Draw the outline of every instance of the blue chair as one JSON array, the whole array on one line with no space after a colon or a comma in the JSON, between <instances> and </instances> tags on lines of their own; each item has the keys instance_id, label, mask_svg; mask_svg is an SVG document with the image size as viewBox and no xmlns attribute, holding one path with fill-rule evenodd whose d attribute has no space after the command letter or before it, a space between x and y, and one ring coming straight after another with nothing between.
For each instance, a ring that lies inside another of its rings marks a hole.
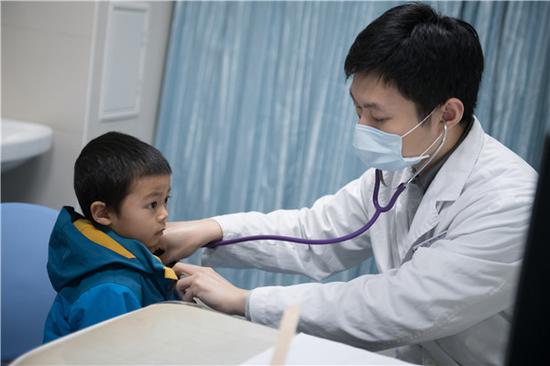
<instances>
[{"instance_id":1,"label":"blue chair","mask_svg":"<svg viewBox=\"0 0 550 366\"><path fill-rule=\"evenodd\" d=\"M47 273L48 243L58 212L50 208L26 203L0 203L1 225L1 345L2 363L16 358L20 355L42 343L43 331L47 314L56 294L51 285Z\"/></svg>"}]
</instances>

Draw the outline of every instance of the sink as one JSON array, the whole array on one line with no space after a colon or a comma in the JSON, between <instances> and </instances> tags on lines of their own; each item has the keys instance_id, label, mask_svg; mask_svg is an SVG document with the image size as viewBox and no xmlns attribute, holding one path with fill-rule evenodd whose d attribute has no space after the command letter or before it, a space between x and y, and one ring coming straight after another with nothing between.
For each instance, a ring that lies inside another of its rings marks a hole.
<instances>
[{"instance_id":1,"label":"sink","mask_svg":"<svg viewBox=\"0 0 550 366\"><path fill-rule=\"evenodd\" d=\"M1 118L1 171L4 172L13 168L21 164L27 160L43 153L50 149L53 141L53 131L49 126L37 123Z\"/></svg>"}]
</instances>

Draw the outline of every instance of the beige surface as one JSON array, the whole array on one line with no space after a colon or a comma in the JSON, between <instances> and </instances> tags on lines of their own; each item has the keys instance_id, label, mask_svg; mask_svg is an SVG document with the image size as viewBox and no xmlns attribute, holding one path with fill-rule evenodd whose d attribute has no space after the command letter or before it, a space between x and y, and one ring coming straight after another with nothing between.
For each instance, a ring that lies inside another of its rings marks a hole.
<instances>
[{"instance_id":1,"label":"beige surface","mask_svg":"<svg viewBox=\"0 0 550 366\"><path fill-rule=\"evenodd\" d=\"M41 364L238 364L274 345L277 334L276 330L240 319L200 308L179 303L165 303L147 307L86 329L43 346L30 352L16 360L12 365Z\"/></svg>"}]
</instances>

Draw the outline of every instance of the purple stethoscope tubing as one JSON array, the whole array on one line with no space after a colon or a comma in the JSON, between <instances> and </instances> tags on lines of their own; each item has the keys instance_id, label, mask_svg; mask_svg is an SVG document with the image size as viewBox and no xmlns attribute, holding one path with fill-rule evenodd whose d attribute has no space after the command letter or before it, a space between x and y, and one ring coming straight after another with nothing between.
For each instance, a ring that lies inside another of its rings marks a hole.
<instances>
[{"instance_id":1,"label":"purple stethoscope tubing","mask_svg":"<svg viewBox=\"0 0 550 366\"><path fill-rule=\"evenodd\" d=\"M373 195L373 203L376 210L374 214L364 226L357 230L344 236L328 239L306 239L294 237L275 235L259 235L247 236L233 239L216 241L205 245L205 247L210 248L238 243L247 241L270 240L291 242L300 244L315 245L333 244L346 241L356 237L362 234L371 228L377 220L381 213L387 212L393 208L398 198L405 189L407 185L406 183L400 183L396 189L396 191L392 196L387 205L383 206L380 205L378 199L380 184L382 177L382 172L376 168L376 176Z\"/></svg>"}]
</instances>

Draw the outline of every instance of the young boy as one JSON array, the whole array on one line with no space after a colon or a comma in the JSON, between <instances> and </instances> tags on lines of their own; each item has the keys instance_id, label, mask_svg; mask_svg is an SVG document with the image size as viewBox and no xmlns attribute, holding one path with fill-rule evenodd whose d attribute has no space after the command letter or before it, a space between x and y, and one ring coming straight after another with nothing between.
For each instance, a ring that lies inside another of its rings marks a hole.
<instances>
[{"instance_id":1,"label":"young boy","mask_svg":"<svg viewBox=\"0 0 550 366\"><path fill-rule=\"evenodd\" d=\"M164 266L154 254L165 227L168 214L166 207L170 190L171 169L167 161L157 149L133 137L121 133L109 132L89 142L76 160L74 174L74 189L84 216L80 215L71 207L64 207L59 214L50 239L49 247L48 272L52 285L58 293L46 320L44 343L102 321L157 302L176 299L174 285L177 279L172 269Z\"/></svg>"}]
</instances>

